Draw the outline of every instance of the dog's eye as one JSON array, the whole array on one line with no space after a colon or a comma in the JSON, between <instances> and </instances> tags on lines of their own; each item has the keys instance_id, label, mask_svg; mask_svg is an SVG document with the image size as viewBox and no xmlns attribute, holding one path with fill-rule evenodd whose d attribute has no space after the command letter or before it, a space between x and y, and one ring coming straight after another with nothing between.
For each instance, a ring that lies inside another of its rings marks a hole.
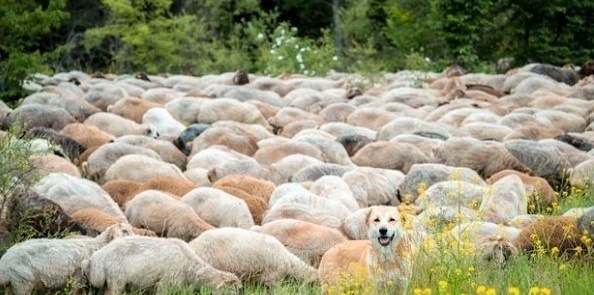
<instances>
[{"instance_id":1,"label":"dog's eye","mask_svg":"<svg viewBox=\"0 0 594 295\"><path fill-rule=\"evenodd\" d=\"M390 222L394 222L397 221L393 218L390 218L389 221Z\"/></svg>"},{"instance_id":2,"label":"dog's eye","mask_svg":"<svg viewBox=\"0 0 594 295\"><path fill-rule=\"evenodd\" d=\"M372 221L376 222L380 222L380 219L378 218L376 218Z\"/></svg>"}]
</instances>

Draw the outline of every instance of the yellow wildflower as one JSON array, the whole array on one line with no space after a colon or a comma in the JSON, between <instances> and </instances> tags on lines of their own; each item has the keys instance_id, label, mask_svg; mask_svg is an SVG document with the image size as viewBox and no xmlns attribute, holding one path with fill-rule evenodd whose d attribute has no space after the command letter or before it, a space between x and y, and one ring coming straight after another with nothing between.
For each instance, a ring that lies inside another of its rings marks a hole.
<instances>
[{"instance_id":1,"label":"yellow wildflower","mask_svg":"<svg viewBox=\"0 0 594 295\"><path fill-rule=\"evenodd\" d=\"M438 283L439 287L440 290L444 290L446 289L448 284L447 281L440 280Z\"/></svg>"},{"instance_id":2,"label":"yellow wildflower","mask_svg":"<svg viewBox=\"0 0 594 295\"><path fill-rule=\"evenodd\" d=\"M519 288L515 287L509 287L508 290L508 295L520 295L520 292Z\"/></svg>"}]
</instances>

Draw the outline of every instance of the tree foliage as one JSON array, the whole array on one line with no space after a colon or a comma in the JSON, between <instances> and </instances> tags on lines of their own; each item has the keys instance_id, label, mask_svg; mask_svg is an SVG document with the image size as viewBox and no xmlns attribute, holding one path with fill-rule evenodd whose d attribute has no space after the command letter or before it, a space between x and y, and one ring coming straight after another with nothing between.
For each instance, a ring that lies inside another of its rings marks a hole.
<instances>
[{"instance_id":1,"label":"tree foliage","mask_svg":"<svg viewBox=\"0 0 594 295\"><path fill-rule=\"evenodd\" d=\"M6 100L22 98L21 82L33 73L70 70L101 71L120 73L143 71L152 73L171 72L191 74L231 71L241 68L251 72L270 73L293 72L322 74L329 69L365 72L393 71L411 65L439 68L458 62L471 69L482 69L504 57L512 57L517 63L542 62L560 65L567 63L579 64L594 57L589 27L594 10L594 0L574 1L512 0L402 0L398 1L376 0L317 0L313 1L279 0L92 0L82 2L71 0L6 0L0 7L0 98ZM280 36L281 28L289 32L293 48L275 43ZM271 50L278 52L284 50L283 56L271 54ZM304 48L311 48L310 53L299 52Z\"/></svg>"},{"instance_id":2,"label":"tree foliage","mask_svg":"<svg viewBox=\"0 0 594 295\"><path fill-rule=\"evenodd\" d=\"M69 14L64 9L66 5L66 0L45 1L25 0L5 0L0 7L0 34L1 38L0 47L0 99L10 101L18 98L24 93L21 87L22 81L28 78L29 74L39 71L49 71L44 54L55 48L46 48L46 52L40 52L39 48L44 38L64 20L68 18Z\"/></svg>"}]
</instances>

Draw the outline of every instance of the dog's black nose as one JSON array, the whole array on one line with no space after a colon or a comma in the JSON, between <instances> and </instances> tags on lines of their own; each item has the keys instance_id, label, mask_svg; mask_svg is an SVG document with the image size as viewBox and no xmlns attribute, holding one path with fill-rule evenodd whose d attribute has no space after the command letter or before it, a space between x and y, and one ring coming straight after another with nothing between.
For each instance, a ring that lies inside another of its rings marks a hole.
<instances>
[{"instance_id":1,"label":"dog's black nose","mask_svg":"<svg viewBox=\"0 0 594 295\"><path fill-rule=\"evenodd\" d=\"M379 229L379 231L380 235L384 236L386 235L388 230L386 229L388 228L383 227Z\"/></svg>"}]
</instances>

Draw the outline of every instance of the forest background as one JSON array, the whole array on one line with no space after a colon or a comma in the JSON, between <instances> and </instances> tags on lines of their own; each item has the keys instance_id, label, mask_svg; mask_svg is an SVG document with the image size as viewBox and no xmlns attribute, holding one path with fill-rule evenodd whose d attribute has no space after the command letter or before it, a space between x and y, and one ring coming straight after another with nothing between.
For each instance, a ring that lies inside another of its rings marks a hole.
<instances>
[{"instance_id":1,"label":"forest background","mask_svg":"<svg viewBox=\"0 0 594 295\"><path fill-rule=\"evenodd\" d=\"M73 70L122 74L143 71L151 74L166 73L200 75L240 70L267 75L298 73L312 76L324 75L330 70L368 74L376 74L404 69L437 71L455 63L475 72L492 72L532 62L542 62L556 65L579 64L594 57L594 38L591 28L594 18L594 0L306 0L15 0L3 0L0 6L0 100L13 101L24 96L22 82L33 77L35 73L52 73ZM497 68L497 61L508 62L504 68Z\"/></svg>"}]
</instances>

